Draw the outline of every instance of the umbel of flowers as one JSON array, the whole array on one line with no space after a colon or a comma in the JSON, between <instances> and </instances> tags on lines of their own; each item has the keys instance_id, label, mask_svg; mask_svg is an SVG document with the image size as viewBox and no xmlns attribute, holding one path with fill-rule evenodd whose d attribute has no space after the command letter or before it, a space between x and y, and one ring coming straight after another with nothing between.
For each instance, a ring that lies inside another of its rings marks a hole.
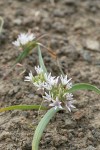
<instances>
[{"instance_id":1,"label":"umbel of flowers","mask_svg":"<svg viewBox=\"0 0 100 150\"><path fill-rule=\"evenodd\" d=\"M68 80L67 75L63 77L62 75L57 77L52 76L51 73L48 74L44 72L42 68L38 66L39 67L35 67L35 68L37 75L35 76L33 76L31 70L28 77L27 75L25 78L25 81L31 81L38 91L41 92L42 96L44 100L44 101L48 102L50 107L54 107L54 109L61 108L59 109L63 109L67 108L70 112L72 108L76 108L75 107L73 104L73 102L74 102L72 93L68 93L68 91L72 86L71 79L69 79ZM13 43L15 46L24 48L28 46L31 49L36 41L36 37L31 33L21 33L18 37L16 41L13 42Z\"/></svg>"},{"instance_id":2,"label":"umbel of flowers","mask_svg":"<svg viewBox=\"0 0 100 150\"><path fill-rule=\"evenodd\" d=\"M16 41L15 41L11 43L18 47L22 47L25 46L35 40L35 38L34 34L30 33L20 33L22 34L18 35L18 37Z\"/></svg>"},{"instance_id":3,"label":"umbel of flowers","mask_svg":"<svg viewBox=\"0 0 100 150\"><path fill-rule=\"evenodd\" d=\"M68 109L70 112L72 108L76 108L75 107L73 104L74 100L73 99L73 94L71 93L66 92L72 87L72 83L70 78L69 80L67 77L67 75L63 77L62 75L57 77L51 75L51 73L47 74L46 72L45 74L42 68L38 66L39 67L35 67L35 68L37 75L35 76L33 76L31 70L28 77L27 75L25 78L25 81L29 81L33 83L33 84L36 88L37 90L41 91L42 96L44 100L44 101L48 102L50 107L54 107L55 111L57 108L64 109Z\"/></svg>"}]
</instances>

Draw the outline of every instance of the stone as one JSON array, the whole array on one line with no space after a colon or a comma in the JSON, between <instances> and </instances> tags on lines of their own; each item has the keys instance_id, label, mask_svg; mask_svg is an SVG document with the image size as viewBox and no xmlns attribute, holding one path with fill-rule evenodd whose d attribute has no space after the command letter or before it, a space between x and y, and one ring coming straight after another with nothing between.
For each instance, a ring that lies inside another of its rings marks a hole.
<instances>
[{"instance_id":1,"label":"stone","mask_svg":"<svg viewBox=\"0 0 100 150\"><path fill-rule=\"evenodd\" d=\"M84 116L85 118L85 112L83 111L78 111L73 114L73 118L76 120L79 120L83 118Z\"/></svg>"},{"instance_id":2,"label":"stone","mask_svg":"<svg viewBox=\"0 0 100 150\"><path fill-rule=\"evenodd\" d=\"M9 90L8 94L11 96L17 93L18 93L18 92L20 89L21 88L17 86Z\"/></svg>"},{"instance_id":3,"label":"stone","mask_svg":"<svg viewBox=\"0 0 100 150\"><path fill-rule=\"evenodd\" d=\"M55 9L53 13L54 16L57 17L64 17L64 11L58 10L60 9Z\"/></svg>"},{"instance_id":4,"label":"stone","mask_svg":"<svg viewBox=\"0 0 100 150\"><path fill-rule=\"evenodd\" d=\"M63 0L63 2L62 0L63 4L68 5L75 5L76 3L76 1L74 0Z\"/></svg>"},{"instance_id":5,"label":"stone","mask_svg":"<svg viewBox=\"0 0 100 150\"><path fill-rule=\"evenodd\" d=\"M11 136L11 134L9 132L5 131L3 131L0 135L0 141L7 139L5 138L10 138Z\"/></svg>"},{"instance_id":6,"label":"stone","mask_svg":"<svg viewBox=\"0 0 100 150\"><path fill-rule=\"evenodd\" d=\"M65 26L60 22L56 22L54 23L53 23L52 27L55 31L56 32L61 33L65 33Z\"/></svg>"},{"instance_id":7,"label":"stone","mask_svg":"<svg viewBox=\"0 0 100 150\"><path fill-rule=\"evenodd\" d=\"M88 51L84 51L82 55L84 60L88 62L91 62L92 60L92 59L89 52Z\"/></svg>"},{"instance_id":8,"label":"stone","mask_svg":"<svg viewBox=\"0 0 100 150\"><path fill-rule=\"evenodd\" d=\"M22 20L20 19L16 19L13 21L14 25L21 25L22 24Z\"/></svg>"},{"instance_id":9,"label":"stone","mask_svg":"<svg viewBox=\"0 0 100 150\"><path fill-rule=\"evenodd\" d=\"M96 148L91 145L90 145L85 149L88 150L98 150Z\"/></svg>"},{"instance_id":10,"label":"stone","mask_svg":"<svg viewBox=\"0 0 100 150\"><path fill-rule=\"evenodd\" d=\"M65 124L66 128L71 128L75 127L76 123L77 122L73 121L69 118L65 120Z\"/></svg>"},{"instance_id":11,"label":"stone","mask_svg":"<svg viewBox=\"0 0 100 150\"><path fill-rule=\"evenodd\" d=\"M91 39L87 39L85 42L85 46L87 49L100 51L100 45L98 41L96 40Z\"/></svg>"}]
</instances>

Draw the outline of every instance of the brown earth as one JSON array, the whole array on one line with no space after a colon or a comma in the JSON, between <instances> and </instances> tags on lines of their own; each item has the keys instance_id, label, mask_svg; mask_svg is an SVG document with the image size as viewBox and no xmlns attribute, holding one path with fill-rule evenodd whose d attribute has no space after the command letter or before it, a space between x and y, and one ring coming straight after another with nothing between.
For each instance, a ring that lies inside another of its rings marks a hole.
<instances>
[{"instance_id":1,"label":"brown earth","mask_svg":"<svg viewBox=\"0 0 100 150\"><path fill-rule=\"evenodd\" d=\"M41 102L41 98L38 94L37 96L33 86L29 83L24 82L24 77L28 74L29 70L33 70L34 74L34 66L38 64L38 56L36 50L29 56L23 61L23 67L16 66L13 71L4 79L5 74L7 73L14 62L16 58L20 52L20 50L15 48L12 44L12 41L14 41L19 33L24 32L30 30L37 35L36 36L47 34L41 41L44 45L49 46L57 53L60 62L63 70L67 75L73 79L73 83L85 82L93 84L100 88L100 0L61 0L46 0L0 0L0 14L4 19L5 23L3 32L0 36L0 78L0 107L8 106L18 104L38 104ZM51 121L47 127L41 140L40 146L40 150L100 150L100 102L99 95L93 92L81 91L74 94L74 98L77 100L76 105L77 109L73 110L72 113L66 112L61 112L57 113L55 117ZM46 112L41 111L39 117L37 111L19 111L14 111L5 112L0 114L0 150L31 150L31 143L33 134L36 126L41 118ZM54 59L50 56L46 50L42 49L43 51L43 57L48 70L52 72L53 75L59 75L60 72L56 64ZM26 70L24 74L19 74L24 70Z\"/></svg>"}]
</instances>

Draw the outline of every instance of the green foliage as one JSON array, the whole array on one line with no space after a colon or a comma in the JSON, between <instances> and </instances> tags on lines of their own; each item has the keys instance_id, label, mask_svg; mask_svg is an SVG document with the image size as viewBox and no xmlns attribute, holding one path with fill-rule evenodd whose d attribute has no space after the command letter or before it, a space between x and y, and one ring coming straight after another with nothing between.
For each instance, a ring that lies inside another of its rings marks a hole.
<instances>
[{"instance_id":1,"label":"green foliage","mask_svg":"<svg viewBox=\"0 0 100 150\"><path fill-rule=\"evenodd\" d=\"M4 21L2 17L0 17L0 34L1 34L3 27Z\"/></svg>"},{"instance_id":2,"label":"green foliage","mask_svg":"<svg viewBox=\"0 0 100 150\"><path fill-rule=\"evenodd\" d=\"M20 62L29 55L29 54L32 50L33 49L36 47L37 47L37 42L35 40L32 44L31 42L31 45L26 46L22 52L21 53L16 60L15 64L14 65Z\"/></svg>"},{"instance_id":3,"label":"green foliage","mask_svg":"<svg viewBox=\"0 0 100 150\"><path fill-rule=\"evenodd\" d=\"M38 125L35 131L32 143L32 150L38 150L40 140L42 136L43 132L45 129L47 125L55 114L61 109L56 108L58 109L55 110L54 108L51 108L51 109L47 111L47 112L41 120ZM16 60L16 61L13 67L17 64L16 63L20 62L25 58L26 58L27 54L28 56L29 54L32 50L33 49L37 47L38 48L39 64L42 69L43 69L44 73L47 73L47 70L44 64L44 61L43 60L41 51L40 46L37 41L33 41L32 43L28 43L30 44L25 46L27 47L23 47L23 51L22 52L18 57ZM46 110L49 108L39 105L15 105L13 106L6 107L4 108L0 108L0 112L2 112L12 110L34 110L32 109L37 110ZM97 87L90 84L84 83L77 83L79 84L74 84L69 90L65 91L69 93L74 92L80 90L91 90L99 94L100 94L100 89L97 88ZM1 34L3 24L3 20L0 16L0 32ZM61 68L60 70L62 71Z\"/></svg>"},{"instance_id":4,"label":"green foliage","mask_svg":"<svg viewBox=\"0 0 100 150\"><path fill-rule=\"evenodd\" d=\"M97 88L97 87L90 84L84 83L77 83L79 84L74 84L71 89L67 90L67 92L72 92L80 90L91 90L99 94L100 94L100 89Z\"/></svg>"},{"instance_id":5,"label":"green foliage","mask_svg":"<svg viewBox=\"0 0 100 150\"><path fill-rule=\"evenodd\" d=\"M47 125L55 114L61 109L56 109L56 110L53 108L51 108L51 109L47 111L47 112L41 120L38 125L35 131L32 143L32 150L38 150L40 140L42 136L43 132Z\"/></svg>"},{"instance_id":6,"label":"green foliage","mask_svg":"<svg viewBox=\"0 0 100 150\"><path fill-rule=\"evenodd\" d=\"M44 130L52 117L61 109L54 110L56 109L52 108L44 115L44 116L39 123L35 131L35 132L32 143L32 150L38 150L40 140ZM74 86L66 92L73 92L79 90L90 90L94 91L99 94L100 94L100 89L97 88L97 87L90 84L83 83L79 83L79 84L72 85Z\"/></svg>"},{"instance_id":7,"label":"green foliage","mask_svg":"<svg viewBox=\"0 0 100 150\"><path fill-rule=\"evenodd\" d=\"M2 108L0 108L0 112L2 112L12 110L33 110L31 109L40 110L47 110L47 108L43 106L39 105L15 105L11 106Z\"/></svg>"},{"instance_id":8,"label":"green foliage","mask_svg":"<svg viewBox=\"0 0 100 150\"><path fill-rule=\"evenodd\" d=\"M42 55L39 44L38 46L38 50L39 62L41 68L42 68L45 73L47 73L47 70L44 64L43 57L42 59Z\"/></svg>"}]
</instances>

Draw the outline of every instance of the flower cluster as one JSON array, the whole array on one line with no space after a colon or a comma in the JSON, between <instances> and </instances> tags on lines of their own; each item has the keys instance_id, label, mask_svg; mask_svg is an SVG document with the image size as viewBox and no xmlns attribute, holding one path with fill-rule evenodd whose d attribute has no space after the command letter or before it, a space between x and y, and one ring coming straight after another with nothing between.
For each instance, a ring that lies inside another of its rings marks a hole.
<instances>
[{"instance_id":1,"label":"flower cluster","mask_svg":"<svg viewBox=\"0 0 100 150\"><path fill-rule=\"evenodd\" d=\"M69 90L72 86L71 78L70 80L69 78L68 80L67 75L63 77L62 75L57 77L55 77L51 76L51 73L48 74L44 73L42 68L38 66L39 67L35 67L35 68L37 75L35 76L33 76L31 70L28 77L27 75L25 78L25 81L31 81L33 84L37 89L37 90L41 90L42 92L43 99L48 102L49 102L49 106L55 107L53 108L55 109L59 108L62 109L67 108L70 112L72 108L76 108L75 107L73 104L73 102L74 102L72 93L68 93L68 88Z\"/></svg>"},{"instance_id":2,"label":"flower cluster","mask_svg":"<svg viewBox=\"0 0 100 150\"><path fill-rule=\"evenodd\" d=\"M16 41L12 42L15 46L19 47L25 45L30 42L34 40L35 38L34 34L30 33L20 33L22 34L18 35L18 37Z\"/></svg>"}]
</instances>

